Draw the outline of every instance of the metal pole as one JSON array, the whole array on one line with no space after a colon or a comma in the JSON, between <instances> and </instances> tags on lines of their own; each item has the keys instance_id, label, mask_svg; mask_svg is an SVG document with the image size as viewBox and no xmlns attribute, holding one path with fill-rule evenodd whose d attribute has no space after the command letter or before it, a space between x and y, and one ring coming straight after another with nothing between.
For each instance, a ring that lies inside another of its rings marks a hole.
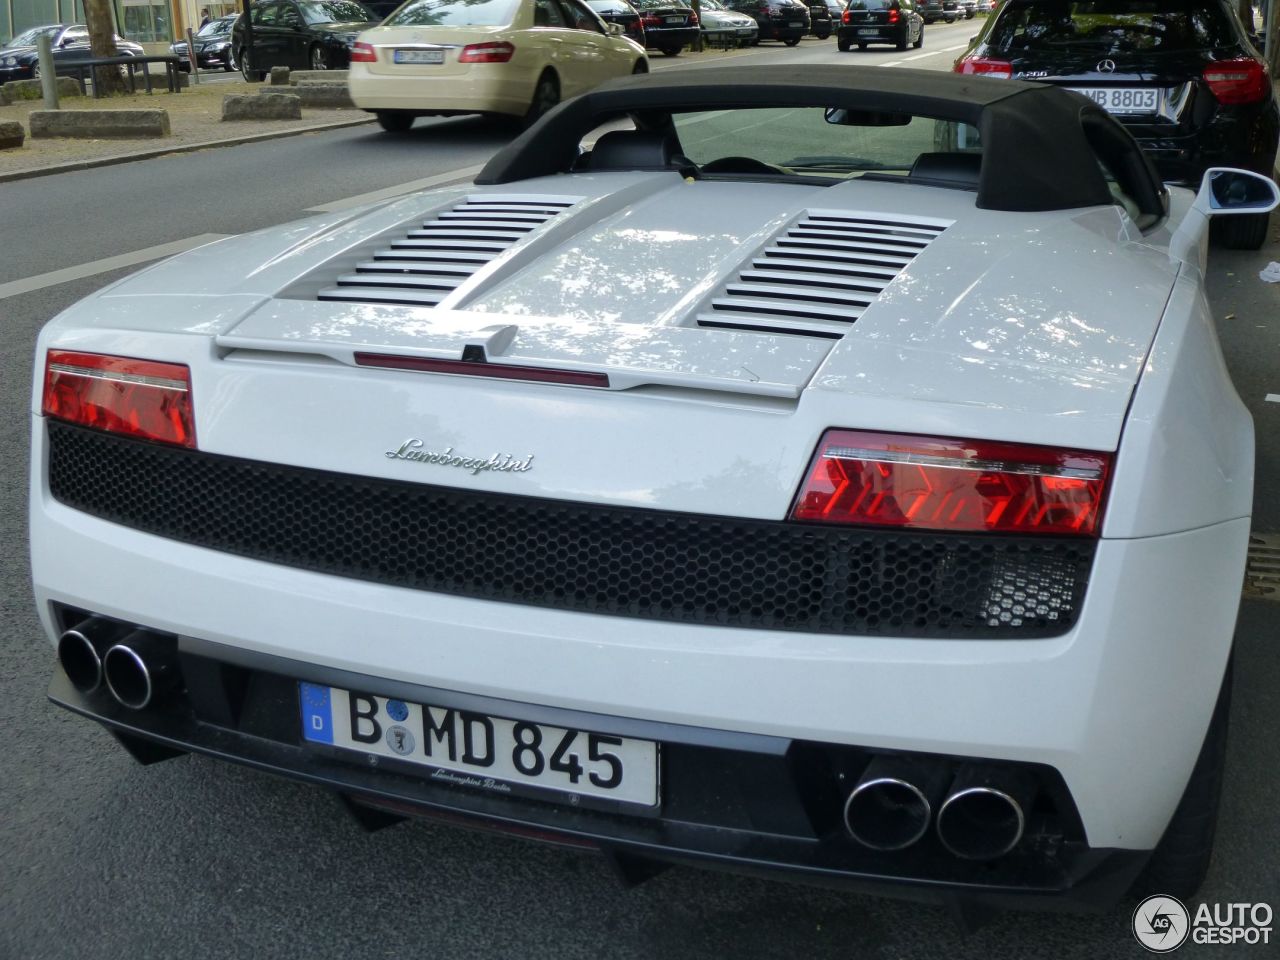
<instances>
[{"instance_id":1,"label":"metal pole","mask_svg":"<svg viewBox=\"0 0 1280 960\"><path fill-rule=\"evenodd\" d=\"M56 70L52 52L52 38L47 32L40 34L37 38L37 52L44 106L48 110L59 110Z\"/></svg>"},{"instance_id":2,"label":"metal pole","mask_svg":"<svg viewBox=\"0 0 1280 960\"><path fill-rule=\"evenodd\" d=\"M188 55L190 66L190 75L194 84L198 85L200 82L197 56L194 41L194 36L192 31L189 27L185 30L188 49Z\"/></svg>"}]
</instances>

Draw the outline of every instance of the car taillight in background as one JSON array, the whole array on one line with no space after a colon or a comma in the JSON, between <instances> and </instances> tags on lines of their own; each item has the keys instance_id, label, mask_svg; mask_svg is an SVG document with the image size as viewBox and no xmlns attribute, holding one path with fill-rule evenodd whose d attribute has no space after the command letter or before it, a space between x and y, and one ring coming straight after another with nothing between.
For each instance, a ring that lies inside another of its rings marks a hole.
<instances>
[{"instance_id":1,"label":"car taillight in background","mask_svg":"<svg viewBox=\"0 0 1280 960\"><path fill-rule=\"evenodd\" d=\"M196 443L189 368L185 365L90 353L50 350L46 360L42 407L44 415L86 427L195 449Z\"/></svg>"},{"instance_id":2,"label":"car taillight in background","mask_svg":"<svg viewBox=\"0 0 1280 960\"><path fill-rule=\"evenodd\" d=\"M898 9L895 8L888 11L888 24L895 24L899 22L900 14Z\"/></svg>"},{"instance_id":3,"label":"car taillight in background","mask_svg":"<svg viewBox=\"0 0 1280 960\"><path fill-rule=\"evenodd\" d=\"M1111 460L1110 454L991 441L977 441L828 429L821 440L790 516L794 520L913 528L944 531L1097 536Z\"/></svg>"},{"instance_id":4,"label":"car taillight in background","mask_svg":"<svg viewBox=\"0 0 1280 960\"><path fill-rule=\"evenodd\" d=\"M845 9L841 15L841 19L842 23L847 24L851 23L851 16L849 10Z\"/></svg>"},{"instance_id":5,"label":"car taillight in background","mask_svg":"<svg viewBox=\"0 0 1280 960\"><path fill-rule=\"evenodd\" d=\"M1270 80L1266 66L1253 58L1240 58L1216 62L1205 68L1203 76L1215 98L1224 105L1243 104L1258 102L1266 96Z\"/></svg>"},{"instance_id":6,"label":"car taillight in background","mask_svg":"<svg viewBox=\"0 0 1280 960\"><path fill-rule=\"evenodd\" d=\"M689 14L688 24L691 26L695 26L699 24L699 19L697 14L693 12Z\"/></svg>"},{"instance_id":7,"label":"car taillight in background","mask_svg":"<svg viewBox=\"0 0 1280 960\"><path fill-rule=\"evenodd\" d=\"M965 57L955 63L954 72L969 75L984 75L1004 79L1012 78L1012 64L1007 61L983 57Z\"/></svg>"},{"instance_id":8,"label":"car taillight in background","mask_svg":"<svg viewBox=\"0 0 1280 960\"><path fill-rule=\"evenodd\" d=\"M515 52L514 44L502 41L471 44L464 46L460 52L458 58L458 63L504 63L510 61Z\"/></svg>"},{"instance_id":9,"label":"car taillight in background","mask_svg":"<svg viewBox=\"0 0 1280 960\"><path fill-rule=\"evenodd\" d=\"M373 63L377 61L376 51L372 45L368 43L357 41L352 45L349 58L351 62L360 62Z\"/></svg>"},{"instance_id":10,"label":"car taillight in background","mask_svg":"<svg viewBox=\"0 0 1280 960\"><path fill-rule=\"evenodd\" d=\"M662 19L652 14L645 14L642 18L642 23L646 29L652 29L663 25Z\"/></svg>"}]
</instances>

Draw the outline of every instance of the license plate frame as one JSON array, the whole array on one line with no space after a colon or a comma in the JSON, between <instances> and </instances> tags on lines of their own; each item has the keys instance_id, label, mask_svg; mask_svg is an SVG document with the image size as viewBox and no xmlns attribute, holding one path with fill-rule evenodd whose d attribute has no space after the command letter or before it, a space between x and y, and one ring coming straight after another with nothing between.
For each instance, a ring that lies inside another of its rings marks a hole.
<instances>
[{"instance_id":1,"label":"license plate frame","mask_svg":"<svg viewBox=\"0 0 1280 960\"><path fill-rule=\"evenodd\" d=\"M873 27L865 27L857 29L857 36L878 36L880 32L879 28Z\"/></svg>"},{"instance_id":2,"label":"license plate frame","mask_svg":"<svg viewBox=\"0 0 1280 960\"><path fill-rule=\"evenodd\" d=\"M410 49L395 49L393 53L393 63L400 65L440 65L444 63L445 53L444 49L434 50Z\"/></svg>"},{"instance_id":3,"label":"license plate frame","mask_svg":"<svg viewBox=\"0 0 1280 960\"><path fill-rule=\"evenodd\" d=\"M1161 112L1163 92L1157 87L1117 87L1071 87L1070 89L1091 99L1109 113L1117 115L1155 115Z\"/></svg>"},{"instance_id":4,"label":"license plate frame","mask_svg":"<svg viewBox=\"0 0 1280 960\"><path fill-rule=\"evenodd\" d=\"M382 697L319 684L299 682L300 732L306 746L331 750L338 756L414 773L431 781L501 794L538 796L570 805L656 813L661 805L659 742L607 735L581 729ZM577 778L569 772L575 765L581 770Z\"/></svg>"}]
</instances>

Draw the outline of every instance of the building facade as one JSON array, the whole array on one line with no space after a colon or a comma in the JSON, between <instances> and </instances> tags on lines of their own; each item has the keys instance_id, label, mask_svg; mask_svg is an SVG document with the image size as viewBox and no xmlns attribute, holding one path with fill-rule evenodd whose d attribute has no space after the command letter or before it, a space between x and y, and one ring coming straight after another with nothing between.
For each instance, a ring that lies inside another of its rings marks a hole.
<instances>
[{"instance_id":1,"label":"building facade","mask_svg":"<svg viewBox=\"0 0 1280 960\"><path fill-rule=\"evenodd\" d=\"M117 32L123 37L140 43L166 46L188 28L197 30L204 10L214 17L237 12L239 4L232 2L201 2L197 0L112 0ZM0 44L31 27L56 23L84 23L83 0L0 0Z\"/></svg>"}]
</instances>

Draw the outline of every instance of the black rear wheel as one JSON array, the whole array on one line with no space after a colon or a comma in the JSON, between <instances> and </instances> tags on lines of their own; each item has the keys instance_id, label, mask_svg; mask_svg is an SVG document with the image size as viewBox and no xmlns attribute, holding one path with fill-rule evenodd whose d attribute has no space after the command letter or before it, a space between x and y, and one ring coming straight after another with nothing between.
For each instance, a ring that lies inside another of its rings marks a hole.
<instances>
[{"instance_id":1,"label":"black rear wheel","mask_svg":"<svg viewBox=\"0 0 1280 960\"><path fill-rule=\"evenodd\" d=\"M785 45L789 47L793 47L799 45L801 38L797 36L796 38L788 39L784 41Z\"/></svg>"},{"instance_id":2,"label":"black rear wheel","mask_svg":"<svg viewBox=\"0 0 1280 960\"><path fill-rule=\"evenodd\" d=\"M560 102L560 90L558 81L554 74L546 71L540 78L534 92L530 107L524 118L524 122L526 126L530 125Z\"/></svg>"},{"instance_id":3,"label":"black rear wheel","mask_svg":"<svg viewBox=\"0 0 1280 960\"><path fill-rule=\"evenodd\" d=\"M391 133L402 133L408 131L412 126L416 118L414 114L400 111L377 111L375 115L378 123L384 131Z\"/></svg>"},{"instance_id":4,"label":"black rear wheel","mask_svg":"<svg viewBox=\"0 0 1280 960\"><path fill-rule=\"evenodd\" d=\"M846 38L837 36L837 47L839 52L848 52L851 47L850 41Z\"/></svg>"},{"instance_id":5,"label":"black rear wheel","mask_svg":"<svg viewBox=\"0 0 1280 960\"><path fill-rule=\"evenodd\" d=\"M242 49L238 54L236 58L239 63L242 75L246 82L259 82L263 80L266 72L253 69L251 61L251 55L249 51Z\"/></svg>"}]
</instances>

